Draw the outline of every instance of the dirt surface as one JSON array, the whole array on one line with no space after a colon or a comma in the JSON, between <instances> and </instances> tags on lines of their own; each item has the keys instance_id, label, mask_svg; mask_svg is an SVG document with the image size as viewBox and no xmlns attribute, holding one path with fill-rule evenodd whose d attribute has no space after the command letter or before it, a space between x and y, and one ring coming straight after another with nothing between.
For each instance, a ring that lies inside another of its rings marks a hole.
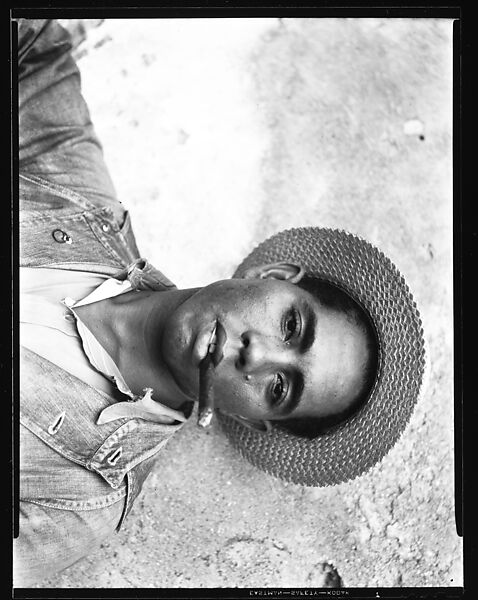
<instances>
[{"instance_id":1,"label":"dirt surface","mask_svg":"<svg viewBox=\"0 0 478 600\"><path fill-rule=\"evenodd\" d=\"M407 430L389 455L363 478L331 488L304 488L272 478L242 460L217 427L205 433L190 421L162 452L122 531L87 558L36 587L197 587L458 586L462 584L462 543L455 530L453 443L452 182L451 145L451 20L301 19L205 20L113 20L84 22L85 37L76 50L83 78L83 87L121 201L129 208L141 252L179 286L192 287L228 277L254 245L281 229L304 225L342 228L362 236L382 249L396 264L409 283L422 315L428 350L428 382Z\"/></svg>"}]
</instances>

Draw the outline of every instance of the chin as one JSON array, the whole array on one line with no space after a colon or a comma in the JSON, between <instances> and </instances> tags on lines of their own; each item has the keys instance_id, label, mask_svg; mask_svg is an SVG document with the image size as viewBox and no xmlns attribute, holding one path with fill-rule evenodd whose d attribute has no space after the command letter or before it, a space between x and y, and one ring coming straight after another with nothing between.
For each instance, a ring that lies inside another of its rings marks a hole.
<instances>
[{"instance_id":1,"label":"chin","mask_svg":"<svg viewBox=\"0 0 478 600\"><path fill-rule=\"evenodd\" d=\"M197 399L198 390L196 388L191 382L190 380L186 378L176 371L172 369L168 369L172 381L178 393L178 397L184 400L192 401L196 401Z\"/></svg>"},{"instance_id":2,"label":"chin","mask_svg":"<svg viewBox=\"0 0 478 600\"><path fill-rule=\"evenodd\" d=\"M183 370L187 362L175 353L167 353L162 356L168 357L164 361L170 376L175 386L178 390L181 396L189 400L196 400L198 392L197 385L194 384L192 374L185 374ZM182 365L182 369L177 366Z\"/></svg>"}]
</instances>

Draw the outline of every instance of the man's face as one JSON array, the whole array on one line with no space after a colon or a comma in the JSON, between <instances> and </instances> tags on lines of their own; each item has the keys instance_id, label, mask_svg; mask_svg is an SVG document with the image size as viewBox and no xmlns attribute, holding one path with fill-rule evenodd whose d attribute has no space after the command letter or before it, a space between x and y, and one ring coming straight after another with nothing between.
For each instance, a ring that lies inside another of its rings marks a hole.
<instances>
[{"instance_id":1,"label":"man's face","mask_svg":"<svg viewBox=\"0 0 478 600\"><path fill-rule=\"evenodd\" d=\"M269 279L234 279L217 282L196 291L172 311L168 318L160 341L162 357L180 389L187 395L197 398L199 387L199 363L205 355L213 331L216 326L218 342L222 347L222 359L215 369L214 386L215 406L224 412L254 420L276 420L295 417L323 417L342 411L350 404L361 384L363 371L367 356L365 336L346 316L324 306L310 294L287 280Z\"/></svg>"}]
</instances>

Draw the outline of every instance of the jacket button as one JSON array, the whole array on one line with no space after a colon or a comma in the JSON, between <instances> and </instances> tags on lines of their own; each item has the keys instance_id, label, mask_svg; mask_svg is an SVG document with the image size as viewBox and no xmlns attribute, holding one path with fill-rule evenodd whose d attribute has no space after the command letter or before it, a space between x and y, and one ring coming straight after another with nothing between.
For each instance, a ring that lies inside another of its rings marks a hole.
<instances>
[{"instance_id":1,"label":"jacket button","mask_svg":"<svg viewBox=\"0 0 478 600\"><path fill-rule=\"evenodd\" d=\"M111 228L109 224L105 223L102 226L102 228L103 232L107 233L109 232Z\"/></svg>"},{"instance_id":2,"label":"jacket button","mask_svg":"<svg viewBox=\"0 0 478 600\"><path fill-rule=\"evenodd\" d=\"M72 239L70 235L60 229L55 229L52 233L52 235L54 239L57 243L65 243L70 244L72 243Z\"/></svg>"}]
</instances>

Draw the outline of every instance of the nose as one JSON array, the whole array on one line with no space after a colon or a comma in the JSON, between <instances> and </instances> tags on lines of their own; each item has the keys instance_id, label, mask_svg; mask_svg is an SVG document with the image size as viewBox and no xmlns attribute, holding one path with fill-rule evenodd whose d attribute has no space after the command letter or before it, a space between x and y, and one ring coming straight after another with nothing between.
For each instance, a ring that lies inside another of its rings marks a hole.
<instances>
[{"instance_id":1,"label":"nose","mask_svg":"<svg viewBox=\"0 0 478 600\"><path fill-rule=\"evenodd\" d=\"M241 335L242 346L235 366L242 372L246 374L255 374L283 364L286 360L286 355L284 342L281 338L262 334L256 331L247 331Z\"/></svg>"}]
</instances>

